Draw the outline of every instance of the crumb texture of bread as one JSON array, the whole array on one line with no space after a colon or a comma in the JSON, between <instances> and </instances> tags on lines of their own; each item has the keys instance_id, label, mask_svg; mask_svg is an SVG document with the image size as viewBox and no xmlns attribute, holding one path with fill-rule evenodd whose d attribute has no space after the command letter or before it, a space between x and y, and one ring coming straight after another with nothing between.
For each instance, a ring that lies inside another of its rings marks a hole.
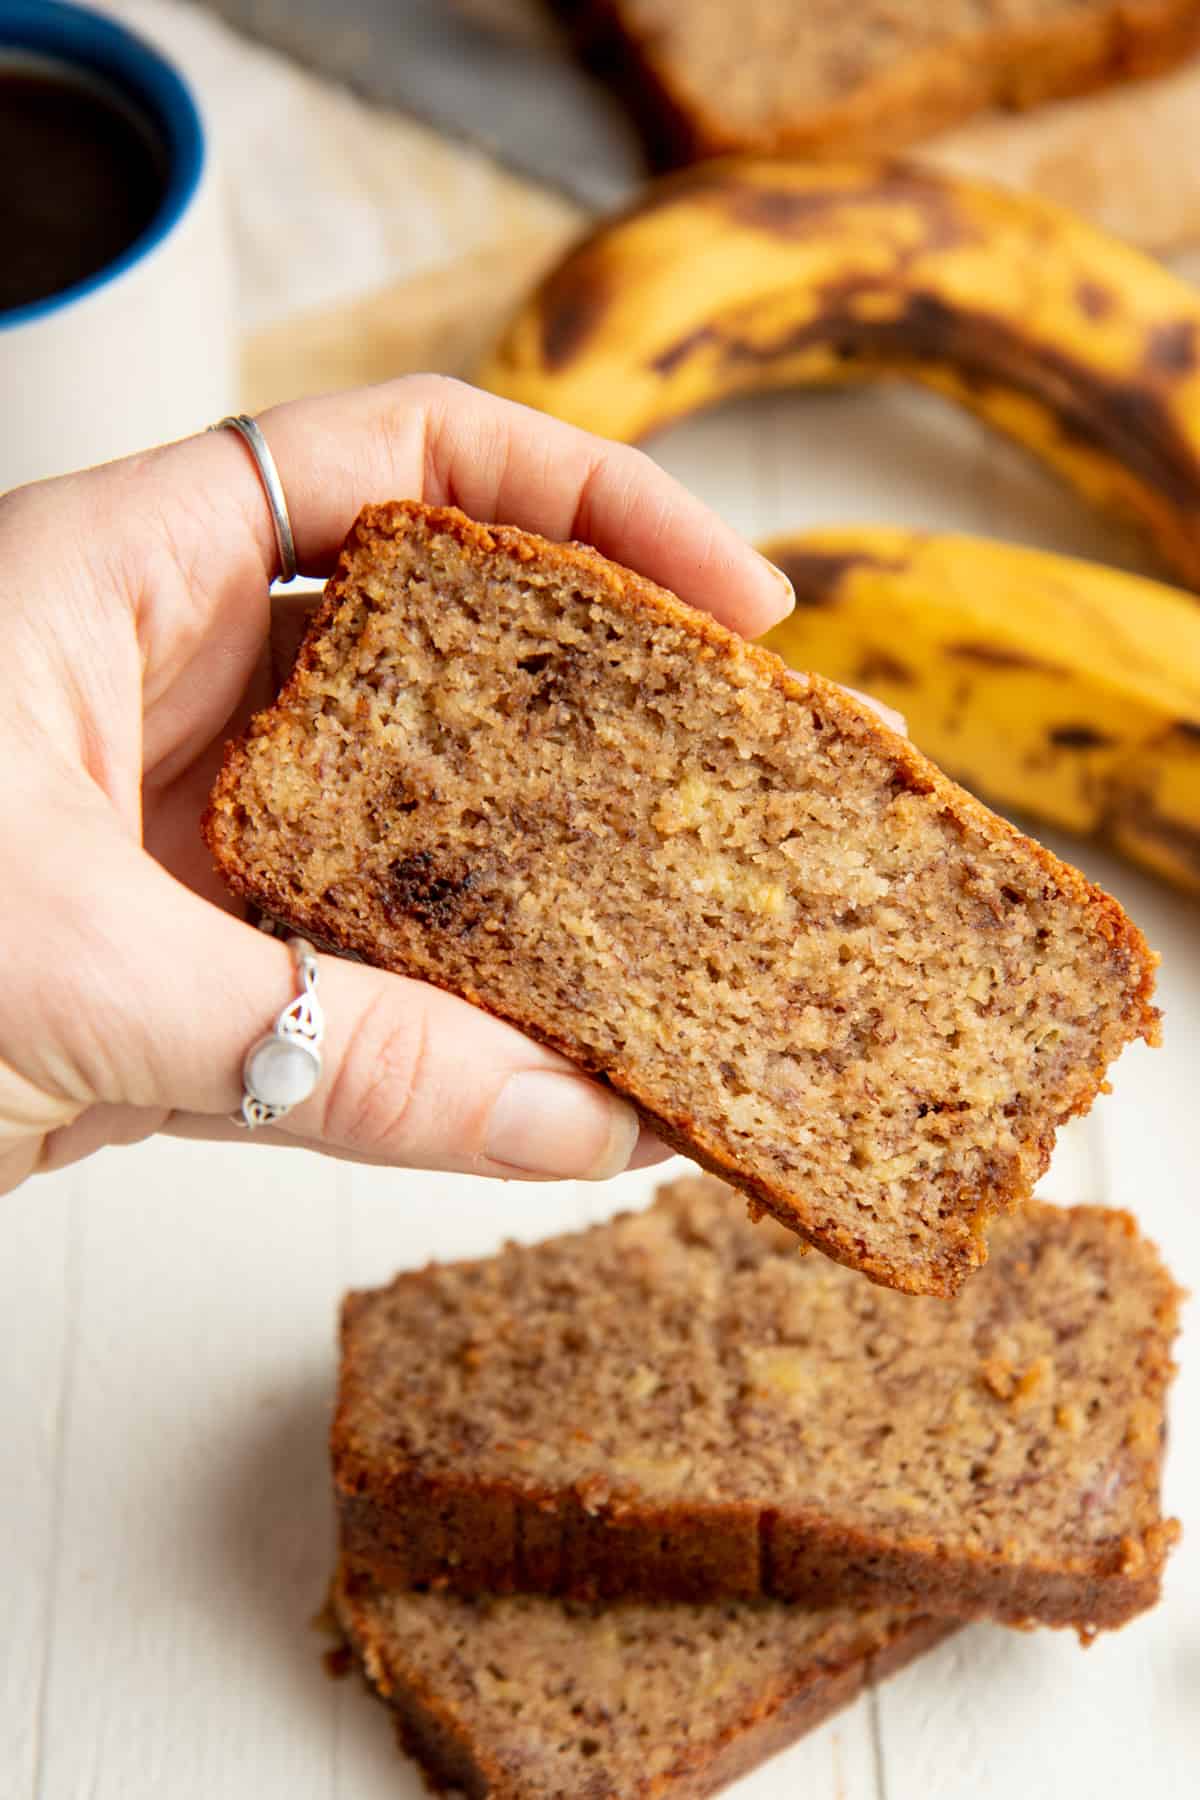
<instances>
[{"instance_id":1,"label":"crumb texture of bread","mask_svg":"<svg viewBox=\"0 0 1200 1800\"><path fill-rule=\"evenodd\" d=\"M773 1222L751 1225L719 1182L697 1175L664 1188L649 1211L475 1262L431 1266L346 1302L333 1456L344 1552L389 1582L679 1599L764 1595L816 1604L907 1604L947 1616L989 1616L1093 1629L1117 1624L1153 1602L1176 1527L1160 1513L1160 1477L1179 1290L1125 1212L1035 1205L996 1224L991 1261L954 1304L894 1294L796 1246Z\"/></svg>"},{"instance_id":2,"label":"crumb texture of bread","mask_svg":"<svg viewBox=\"0 0 1200 1800\"><path fill-rule=\"evenodd\" d=\"M892 1610L810 1612L769 1604L587 1606L527 1596L463 1598L446 1593L387 1592L342 1568L335 1581L333 1603L338 1621L372 1687L392 1706L402 1745L420 1761L434 1788L495 1800L695 1800L718 1791L856 1697L866 1683L892 1672L945 1636L952 1627Z\"/></svg>"},{"instance_id":3,"label":"crumb texture of bread","mask_svg":"<svg viewBox=\"0 0 1200 1800\"><path fill-rule=\"evenodd\" d=\"M984 1259L988 1216L1027 1196L1046 1164L1058 1123L1089 1106L1126 1040L1156 1033L1152 956L1116 903L965 793L839 688L802 675L595 552L469 521L458 512L399 502L361 514L287 688L228 756L206 819L207 839L228 882L275 918L372 963L427 979L487 1007L627 1093L659 1132L835 1258L910 1293L952 1293Z\"/></svg>"},{"instance_id":4,"label":"crumb texture of bread","mask_svg":"<svg viewBox=\"0 0 1200 1800\"><path fill-rule=\"evenodd\" d=\"M736 150L821 154L903 147L988 107L1022 108L1169 70L1200 46L1199 0L1157 0L1131 7L1126 0L860 0L851 6L828 0L638 0L556 0L589 57L629 101L660 165Z\"/></svg>"}]
</instances>

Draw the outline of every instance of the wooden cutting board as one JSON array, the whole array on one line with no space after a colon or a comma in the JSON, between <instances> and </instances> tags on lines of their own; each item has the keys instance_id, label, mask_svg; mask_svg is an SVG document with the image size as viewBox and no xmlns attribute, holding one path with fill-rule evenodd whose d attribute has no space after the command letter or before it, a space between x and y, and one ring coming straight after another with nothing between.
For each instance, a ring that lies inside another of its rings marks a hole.
<instances>
[{"instance_id":1,"label":"wooden cutting board","mask_svg":"<svg viewBox=\"0 0 1200 1800\"><path fill-rule=\"evenodd\" d=\"M339 302L278 320L248 336L244 354L244 404L252 411L298 393L316 393L424 369L469 376L480 355L529 288L591 221L566 201L548 206L546 190L515 181L509 199L511 225L503 245L469 249L434 269ZM913 152L936 166L1031 189L1075 209L1104 227L1200 276L1200 60L1168 77L1046 107L1030 114L986 116ZM472 0L494 8L518 29L528 0ZM472 154L446 140L437 146L448 177ZM380 154L394 121L380 113ZM439 186L454 194L458 185L449 178Z\"/></svg>"}]
</instances>

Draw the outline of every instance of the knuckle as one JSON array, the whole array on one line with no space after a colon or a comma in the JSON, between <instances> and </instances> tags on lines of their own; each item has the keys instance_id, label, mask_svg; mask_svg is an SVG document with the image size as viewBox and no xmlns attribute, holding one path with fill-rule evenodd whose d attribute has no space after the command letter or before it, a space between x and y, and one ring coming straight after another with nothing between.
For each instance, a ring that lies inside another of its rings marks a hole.
<instances>
[{"instance_id":1,"label":"knuckle","mask_svg":"<svg viewBox=\"0 0 1200 1800\"><path fill-rule=\"evenodd\" d=\"M17 548L33 540L45 539L49 543L57 543L65 529L69 534L73 515L78 513L81 488L86 491L87 475L72 475L52 478L9 490L0 495L0 532Z\"/></svg>"},{"instance_id":2,"label":"knuckle","mask_svg":"<svg viewBox=\"0 0 1200 1800\"><path fill-rule=\"evenodd\" d=\"M460 404L464 396L471 391L466 384L444 375L421 372L398 377L389 385L388 402L381 415L381 427L387 436L405 438L411 433L415 421L424 417L437 418Z\"/></svg>"},{"instance_id":3,"label":"knuckle","mask_svg":"<svg viewBox=\"0 0 1200 1800\"><path fill-rule=\"evenodd\" d=\"M402 1002L403 990L397 982L398 993L383 992L373 997L357 1020L344 1055L326 1087L319 1122L320 1136L341 1147L372 1154L400 1156L410 1136L414 1111L424 1083L428 1052L425 1008L415 993L407 1005Z\"/></svg>"},{"instance_id":4,"label":"knuckle","mask_svg":"<svg viewBox=\"0 0 1200 1800\"><path fill-rule=\"evenodd\" d=\"M26 534L26 523L29 518L37 519L38 499L35 490L27 488L15 488L0 495L0 532L12 535L13 543L19 543Z\"/></svg>"},{"instance_id":5,"label":"knuckle","mask_svg":"<svg viewBox=\"0 0 1200 1800\"><path fill-rule=\"evenodd\" d=\"M617 446L628 468L633 475L646 479L653 477L655 481L662 481L663 469L648 452L636 445L626 445Z\"/></svg>"},{"instance_id":6,"label":"knuckle","mask_svg":"<svg viewBox=\"0 0 1200 1800\"><path fill-rule=\"evenodd\" d=\"M397 378L395 388L409 402L418 402L428 399L441 399L466 389L467 384L450 376L431 371L418 371Z\"/></svg>"}]
</instances>

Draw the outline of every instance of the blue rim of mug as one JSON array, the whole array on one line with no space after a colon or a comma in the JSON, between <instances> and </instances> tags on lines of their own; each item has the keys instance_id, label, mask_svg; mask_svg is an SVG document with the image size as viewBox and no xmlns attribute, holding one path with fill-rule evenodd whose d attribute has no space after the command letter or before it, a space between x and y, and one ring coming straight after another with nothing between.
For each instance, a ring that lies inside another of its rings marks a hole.
<instances>
[{"instance_id":1,"label":"blue rim of mug","mask_svg":"<svg viewBox=\"0 0 1200 1800\"><path fill-rule=\"evenodd\" d=\"M121 255L93 274L53 294L0 313L0 331L45 318L106 287L150 255L173 230L196 194L205 168L205 137L199 108L189 86L172 65L141 37L108 17L62 0L0 0L0 54L25 51L105 78L149 114L165 143L169 165L166 192L151 222Z\"/></svg>"}]
</instances>

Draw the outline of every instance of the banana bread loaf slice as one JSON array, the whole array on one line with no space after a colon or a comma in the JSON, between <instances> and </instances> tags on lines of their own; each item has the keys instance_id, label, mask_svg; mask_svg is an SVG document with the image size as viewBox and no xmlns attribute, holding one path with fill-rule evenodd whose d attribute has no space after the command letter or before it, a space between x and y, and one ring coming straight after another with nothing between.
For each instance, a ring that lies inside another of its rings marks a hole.
<instances>
[{"instance_id":1,"label":"banana bread loaf slice","mask_svg":"<svg viewBox=\"0 0 1200 1800\"><path fill-rule=\"evenodd\" d=\"M988 1215L1027 1195L1047 1162L1057 1123L1091 1104L1111 1060L1131 1036L1155 1034L1151 955L1116 903L963 792L839 687L801 674L591 550L471 522L458 512L405 503L366 509L352 531L288 686L228 755L207 815L207 838L226 880L271 916L367 960L450 988L513 1022L627 1093L662 1137L728 1179L830 1255L910 1293L952 1293L982 1260Z\"/></svg>"},{"instance_id":2,"label":"banana bread loaf slice","mask_svg":"<svg viewBox=\"0 0 1200 1800\"><path fill-rule=\"evenodd\" d=\"M898 1613L807 1612L772 1604L587 1606L527 1596L469 1599L442 1593L387 1592L341 1569L332 1590L335 1615L368 1680L393 1709L401 1745L421 1762L434 1788L495 1800L693 1800L715 1793L852 1701L865 1686L899 1669L953 1629L944 1622Z\"/></svg>"},{"instance_id":3,"label":"banana bread loaf slice","mask_svg":"<svg viewBox=\"0 0 1200 1800\"><path fill-rule=\"evenodd\" d=\"M664 1189L648 1212L474 1262L428 1268L347 1300L332 1452L344 1552L389 1584L434 1583L478 1589L701 1600L764 1595L813 1604L907 1605L945 1616L982 1616L1093 1629L1119 1624L1154 1601L1175 1528L1159 1511L1164 1407L1179 1294L1154 1251L1123 1212L1035 1205L997 1224L990 1263L953 1305L896 1295L799 1249L775 1224L751 1225L716 1181L696 1176Z\"/></svg>"},{"instance_id":4,"label":"banana bread loaf slice","mask_svg":"<svg viewBox=\"0 0 1200 1800\"><path fill-rule=\"evenodd\" d=\"M738 0L557 0L588 58L629 101L656 162L669 165L731 150L817 154L905 146L987 107L1023 108L1167 70L1200 46L1200 0L1164 0L1132 6L1123 0L880 0Z\"/></svg>"}]
</instances>

